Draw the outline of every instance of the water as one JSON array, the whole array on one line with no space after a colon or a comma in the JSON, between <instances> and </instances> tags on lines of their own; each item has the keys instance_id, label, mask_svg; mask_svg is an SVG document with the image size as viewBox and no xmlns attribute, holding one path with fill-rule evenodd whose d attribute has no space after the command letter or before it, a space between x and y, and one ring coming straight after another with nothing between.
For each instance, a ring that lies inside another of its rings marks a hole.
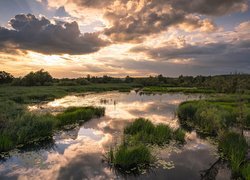
<instances>
[{"instance_id":1,"label":"water","mask_svg":"<svg viewBox=\"0 0 250 180\"><path fill-rule=\"evenodd\" d=\"M189 180L201 179L201 173L209 168L218 158L215 147L209 141L201 139L193 132L186 134L187 143L183 146L179 146L172 144L164 148L158 148L153 151L162 162L173 162L174 168L170 169L166 169L161 166L152 169L144 174L137 176L130 175L125 177L109 167L106 163L102 161L104 155L110 147L115 145L120 141L124 127L135 118L144 117L149 119L156 123L163 123L167 124L173 128L178 128L179 124L176 115L176 109L182 101L190 100L199 98L198 95L173 94L141 95L134 92L129 93L111 92L106 93L90 94L86 95L68 96L45 104L41 104L29 107L30 110L38 113L47 113L45 112L57 113L70 106L102 106L106 108L106 115L99 119L93 119L85 123L81 126L69 131L63 131L59 132L54 135L54 142L49 143L42 146L21 151L16 150L11 152L9 157L0 163L0 179L73 179L166 179L191 179ZM217 167L211 174L209 170L208 176L218 179L230 179L230 172L226 166L222 165Z\"/></svg>"}]
</instances>

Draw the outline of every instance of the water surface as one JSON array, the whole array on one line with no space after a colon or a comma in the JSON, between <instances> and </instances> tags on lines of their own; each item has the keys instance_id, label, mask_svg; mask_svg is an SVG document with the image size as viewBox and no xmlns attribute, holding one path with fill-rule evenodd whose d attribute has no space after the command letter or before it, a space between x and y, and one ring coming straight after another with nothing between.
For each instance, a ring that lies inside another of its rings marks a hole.
<instances>
[{"instance_id":1,"label":"water surface","mask_svg":"<svg viewBox=\"0 0 250 180\"><path fill-rule=\"evenodd\" d=\"M148 172L137 176L124 176L109 167L106 163L102 161L103 155L110 147L115 145L120 141L124 127L130 122L139 117L144 117L149 119L156 123L162 123L167 124L173 128L178 128L179 124L176 115L176 110L179 104L183 101L197 99L201 95L167 94L145 95L134 93L107 92L105 93L83 95L73 95L64 97L45 104L41 104L29 107L30 110L39 113L47 113L45 112L57 113L70 106L102 106L106 108L106 112L105 116L99 119L93 119L85 123L81 126L69 131L63 131L57 132L54 136L54 142L42 146L37 149L30 149L23 151L12 151L9 157L2 161L0 167L0 179L73 179L166 179L191 179L189 180L201 179L201 173L209 168L218 158L215 147L209 141L201 139L193 132L186 134L187 143L181 147L171 143L168 147L162 148L157 148L154 152L160 161L173 163L175 168L167 169L161 166L152 169ZM220 166L216 170L208 175L217 179L230 179L230 173L225 166Z\"/></svg>"}]
</instances>

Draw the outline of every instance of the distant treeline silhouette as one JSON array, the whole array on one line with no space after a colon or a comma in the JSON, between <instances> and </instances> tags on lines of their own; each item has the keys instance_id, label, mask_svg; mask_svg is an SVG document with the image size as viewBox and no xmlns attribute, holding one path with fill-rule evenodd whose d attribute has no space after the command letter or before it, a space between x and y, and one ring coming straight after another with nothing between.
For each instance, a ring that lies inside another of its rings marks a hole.
<instances>
[{"instance_id":1,"label":"distant treeline silhouette","mask_svg":"<svg viewBox=\"0 0 250 180\"><path fill-rule=\"evenodd\" d=\"M173 87L193 87L211 89L217 92L230 93L235 93L239 89L250 90L250 74L243 74L237 73L225 75L205 76L200 75L198 76L185 76L181 75L178 77L165 77L162 75L153 76L145 77L133 77L127 76L123 78L112 77L105 75L101 77L88 75L84 77L69 79L71 78L64 78L60 79L54 78L47 72L42 69L35 72L31 72L24 76L25 77L14 78L14 76L4 71L0 71L0 84L8 83L14 86L49 86L53 85L62 86L73 86L93 84L104 83L132 83L138 85L138 87L152 86Z\"/></svg>"}]
</instances>

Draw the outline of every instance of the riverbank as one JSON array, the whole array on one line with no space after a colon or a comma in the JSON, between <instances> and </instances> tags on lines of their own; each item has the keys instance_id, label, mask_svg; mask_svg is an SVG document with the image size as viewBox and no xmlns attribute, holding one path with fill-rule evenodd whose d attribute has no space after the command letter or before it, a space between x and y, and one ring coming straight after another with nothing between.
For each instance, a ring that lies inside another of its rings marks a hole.
<instances>
[{"instance_id":1,"label":"riverbank","mask_svg":"<svg viewBox=\"0 0 250 180\"><path fill-rule=\"evenodd\" d=\"M179 106L178 111L178 116L181 124L188 129L194 129L198 132L206 136L211 136L216 139L219 145L218 150L222 153L222 157L226 158L229 162L235 177L242 177L245 179L250 179L250 163L247 157L249 146L246 139L243 135L243 131L250 128L250 95L235 95L230 95L218 96L211 97L205 100L191 101L184 102Z\"/></svg>"}]
</instances>

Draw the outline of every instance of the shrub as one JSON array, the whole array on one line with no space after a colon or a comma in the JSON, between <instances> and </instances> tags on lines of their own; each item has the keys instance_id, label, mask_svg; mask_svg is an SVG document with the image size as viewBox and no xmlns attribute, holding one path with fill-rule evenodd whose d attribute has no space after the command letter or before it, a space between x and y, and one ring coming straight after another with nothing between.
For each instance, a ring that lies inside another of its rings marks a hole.
<instances>
[{"instance_id":1,"label":"shrub","mask_svg":"<svg viewBox=\"0 0 250 180\"><path fill-rule=\"evenodd\" d=\"M11 74L4 71L0 71L0 84L8 83L12 82L12 81L14 78Z\"/></svg>"}]
</instances>

